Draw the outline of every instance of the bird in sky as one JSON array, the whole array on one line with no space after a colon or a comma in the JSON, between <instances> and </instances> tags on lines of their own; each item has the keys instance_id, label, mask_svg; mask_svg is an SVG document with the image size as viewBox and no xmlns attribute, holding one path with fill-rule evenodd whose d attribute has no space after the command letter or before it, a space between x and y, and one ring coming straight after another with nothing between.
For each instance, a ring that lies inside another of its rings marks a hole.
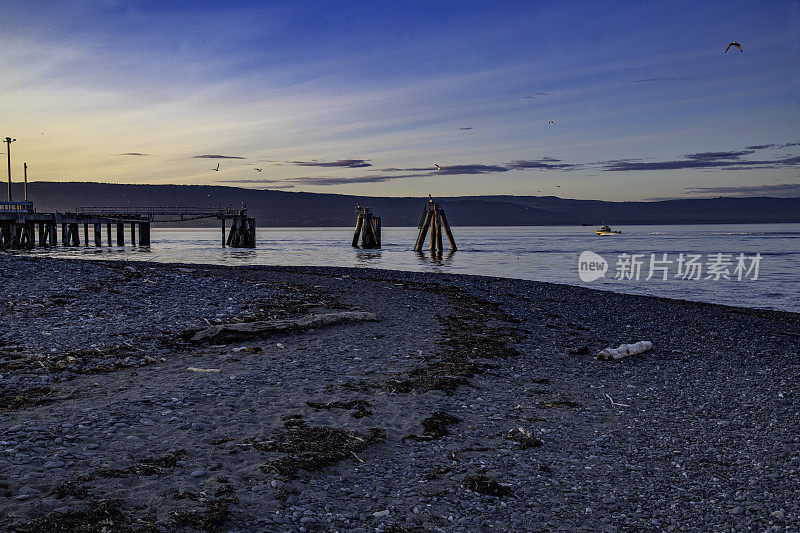
<instances>
[{"instance_id":1,"label":"bird in sky","mask_svg":"<svg viewBox=\"0 0 800 533\"><path fill-rule=\"evenodd\" d=\"M218 171L221 169L219 168L220 166L219 162L216 167L217 168L211 169L214 171Z\"/></svg>"},{"instance_id":2,"label":"bird in sky","mask_svg":"<svg viewBox=\"0 0 800 533\"><path fill-rule=\"evenodd\" d=\"M556 185L556 188L560 188L560 185Z\"/></svg>"},{"instance_id":3,"label":"bird in sky","mask_svg":"<svg viewBox=\"0 0 800 533\"><path fill-rule=\"evenodd\" d=\"M730 42L727 46L725 52L726 54L728 50L729 50L731 46L734 46L740 50L741 53L742 51L742 47L740 43L736 42Z\"/></svg>"},{"instance_id":4,"label":"bird in sky","mask_svg":"<svg viewBox=\"0 0 800 533\"><path fill-rule=\"evenodd\" d=\"M262 172L262 169L260 168L255 168L254 170L257 172Z\"/></svg>"},{"instance_id":5,"label":"bird in sky","mask_svg":"<svg viewBox=\"0 0 800 533\"><path fill-rule=\"evenodd\" d=\"M441 170L442 169L440 165L438 163L434 163L435 167L436 165L437 170Z\"/></svg>"},{"instance_id":6,"label":"bird in sky","mask_svg":"<svg viewBox=\"0 0 800 533\"><path fill-rule=\"evenodd\" d=\"M548 124L553 124L554 126L555 122L553 121L549 121Z\"/></svg>"}]
</instances>

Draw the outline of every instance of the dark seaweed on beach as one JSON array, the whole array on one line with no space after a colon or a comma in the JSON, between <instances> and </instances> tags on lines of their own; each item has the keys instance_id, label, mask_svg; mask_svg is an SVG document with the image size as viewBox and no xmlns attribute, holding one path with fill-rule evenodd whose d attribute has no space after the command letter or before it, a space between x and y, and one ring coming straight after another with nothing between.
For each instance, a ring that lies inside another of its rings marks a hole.
<instances>
[{"instance_id":1,"label":"dark seaweed on beach","mask_svg":"<svg viewBox=\"0 0 800 533\"><path fill-rule=\"evenodd\" d=\"M147 476L152 475L161 475L165 473L169 470L177 467L177 462L187 455L186 451L182 449L172 450L161 456L148 457L140 460L137 464L122 470L106 466L102 466L97 469L97 472L100 476L108 478L120 478L125 477L130 474L143 475Z\"/></svg>"},{"instance_id":2,"label":"dark seaweed on beach","mask_svg":"<svg viewBox=\"0 0 800 533\"><path fill-rule=\"evenodd\" d=\"M530 432L523 432L521 429L516 431L513 431L503 437L506 439L514 441L519 443L521 448L524 450L534 447L541 447L543 444L542 440L536 435Z\"/></svg>"},{"instance_id":3,"label":"dark seaweed on beach","mask_svg":"<svg viewBox=\"0 0 800 533\"><path fill-rule=\"evenodd\" d=\"M54 493L57 499L63 499L69 496L73 496L77 499L82 499L86 497L89 492L87 488L76 485L73 481L68 481L56 487Z\"/></svg>"},{"instance_id":4,"label":"dark seaweed on beach","mask_svg":"<svg viewBox=\"0 0 800 533\"><path fill-rule=\"evenodd\" d=\"M508 325L517 322L515 318L501 311L498 305L467 294L457 289L433 284L405 283L405 288L438 294L447 298L454 307L450 315L436 317L442 328L443 339L437 343L440 359L406 373L405 379L388 380L383 387L393 392L405 393L420 391L440 390L450 395L459 387L469 383L469 379L492 367L486 361L518 355L518 351L512 345L521 341L524 332Z\"/></svg>"},{"instance_id":5,"label":"dark seaweed on beach","mask_svg":"<svg viewBox=\"0 0 800 533\"><path fill-rule=\"evenodd\" d=\"M403 439L420 440L431 440L443 437L449 434L448 426L458 423L460 419L441 410L436 412L431 416L422 420L423 432L421 435L408 435Z\"/></svg>"},{"instance_id":6,"label":"dark seaweed on beach","mask_svg":"<svg viewBox=\"0 0 800 533\"><path fill-rule=\"evenodd\" d=\"M208 502L204 511L202 512L195 509L175 511L172 516L173 521L177 526L190 527L211 532L220 530L220 528L227 520L230 515L230 504L239 501L231 497L225 497L223 498L216 498Z\"/></svg>"},{"instance_id":7,"label":"dark seaweed on beach","mask_svg":"<svg viewBox=\"0 0 800 533\"><path fill-rule=\"evenodd\" d=\"M464 478L464 485L467 489L480 494L500 497L512 494L512 491L510 487L502 485L495 480L482 473L477 473L475 474L470 474Z\"/></svg>"},{"instance_id":8,"label":"dark seaweed on beach","mask_svg":"<svg viewBox=\"0 0 800 533\"><path fill-rule=\"evenodd\" d=\"M168 468L176 468L178 460L181 460L188 455L186 451L182 449L174 449L176 450L171 450L162 456L150 457L141 460L139 464Z\"/></svg>"},{"instance_id":9,"label":"dark seaweed on beach","mask_svg":"<svg viewBox=\"0 0 800 533\"><path fill-rule=\"evenodd\" d=\"M200 501L204 499L197 493L185 490L181 490L175 489L172 493L172 497L175 499L187 499L191 500Z\"/></svg>"},{"instance_id":10,"label":"dark seaweed on beach","mask_svg":"<svg viewBox=\"0 0 800 533\"><path fill-rule=\"evenodd\" d=\"M53 392L53 388L46 386L40 387L33 387L25 389L5 388L0 388L0 413L16 409L30 405L35 405L44 401L46 396Z\"/></svg>"},{"instance_id":11,"label":"dark seaweed on beach","mask_svg":"<svg viewBox=\"0 0 800 533\"><path fill-rule=\"evenodd\" d=\"M205 508L201 511L196 509L176 511L172 513L172 520L176 526L190 527L210 532L220 531L221 527L228 519L230 515L230 505L238 503L238 499L233 496L234 490L225 479L225 483L215 491L213 498L205 503Z\"/></svg>"},{"instance_id":12,"label":"dark seaweed on beach","mask_svg":"<svg viewBox=\"0 0 800 533\"><path fill-rule=\"evenodd\" d=\"M373 413L366 408L371 406L371 404L365 400L360 399L356 399L348 402L334 401L325 403L321 402L307 401L306 404L310 407L317 409L331 409L335 408L346 409L352 409L355 411L351 414L355 418L361 418L367 416L371 416Z\"/></svg>"},{"instance_id":13,"label":"dark seaweed on beach","mask_svg":"<svg viewBox=\"0 0 800 533\"><path fill-rule=\"evenodd\" d=\"M309 426L301 419L291 419L284 422L284 430L272 435L267 440L251 440L255 448L263 451L284 453L286 455L261 466L264 473L275 472L286 479L293 479L297 477L300 470L316 471L345 459L354 458L363 461L357 454L372 444L385 438L383 431L371 427L369 435L364 435L354 430L347 430L325 426Z\"/></svg>"},{"instance_id":14,"label":"dark seaweed on beach","mask_svg":"<svg viewBox=\"0 0 800 533\"><path fill-rule=\"evenodd\" d=\"M88 508L64 513L53 512L44 516L22 524L12 525L11 530L20 533L70 533L74 532L87 533L104 533L112 531L117 532L140 531L145 530L145 527L136 528L132 527L130 520L122 510L122 501L118 499L105 499L92 502Z\"/></svg>"}]
</instances>

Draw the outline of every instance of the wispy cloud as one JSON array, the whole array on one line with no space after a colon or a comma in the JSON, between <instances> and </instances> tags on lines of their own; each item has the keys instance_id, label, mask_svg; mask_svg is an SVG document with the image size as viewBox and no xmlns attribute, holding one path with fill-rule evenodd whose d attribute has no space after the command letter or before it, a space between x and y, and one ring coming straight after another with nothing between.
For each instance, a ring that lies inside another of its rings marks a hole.
<instances>
[{"instance_id":1,"label":"wispy cloud","mask_svg":"<svg viewBox=\"0 0 800 533\"><path fill-rule=\"evenodd\" d=\"M541 92L537 92L529 95L525 95L520 98L525 99L532 99L537 98L543 96L547 96L551 93Z\"/></svg>"},{"instance_id":2,"label":"wispy cloud","mask_svg":"<svg viewBox=\"0 0 800 533\"><path fill-rule=\"evenodd\" d=\"M195 158L218 159L246 159L245 157L237 156L220 155L214 154L205 154L203 155L197 155L192 157Z\"/></svg>"},{"instance_id":3,"label":"wispy cloud","mask_svg":"<svg viewBox=\"0 0 800 533\"><path fill-rule=\"evenodd\" d=\"M765 149L778 148L782 146L783 145L773 144L764 144L762 145L753 145L745 147L746 149L751 150L761 150Z\"/></svg>"},{"instance_id":4,"label":"wispy cloud","mask_svg":"<svg viewBox=\"0 0 800 533\"><path fill-rule=\"evenodd\" d=\"M505 172L511 169L507 167L494 165L474 164L468 164L466 165L461 165L441 166L440 170L436 170L436 174L445 175L468 175L483 174L499 172Z\"/></svg>"},{"instance_id":5,"label":"wispy cloud","mask_svg":"<svg viewBox=\"0 0 800 533\"><path fill-rule=\"evenodd\" d=\"M700 157L693 159L674 160L650 162L618 160L612 162L610 161L602 164L604 171L641 171L664 170L695 169L726 168L730 170L736 170L776 168L800 165L800 157L795 156L780 159L768 160L746 160L734 158L728 160L711 157ZM689 155L703 156L703 154L691 154Z\"/></svg>"},{"instance_id":6,"label":"wispy cloud","mask_svg":"<svg viewBox=\"0 0 800 533\"><path fill-rule=\"evenodd\" d=\"M266 188L273 189L288 189L295 188L295 185L291 184L285 184L284 180L268 179L230 179L228 180L217 180L216 183L229 183L253 185L262 185Z\"/></svg>"},{"instance_id":7,"label":"wispy cloud","mask_svg":"<svg viewBox=\"0 0 800 533\"><path fill-rule=\"evenodd\" d=\"M773 195L793 197L800 196L800 183L792 184L760 185L738 186L704 187L686 187L686 194L704 193L705 194L728 194L741 196L764 195Z\"/></svg>"},{"instance_id":8,"label":"wispy cloud","mask_svg":"<svg viewBox=\"0 0 800 533\"><path fill-rule=\"evenodd\" d=\"M656 78L651 78L635 80L622 80L622 83L642 83L662 81L682 81L692 79L691 77L654 77Z\"/></svg>"},{"instance_id":9,"label":"wispy cloud","mask_svg":"<svg viewBox=\"0 0 800 533\"><path fill-rule=\"evenodd\" d=\"M150 154L135 152L128 152L126 153L122 153L116 155L127 156L149 156Z\"/></svg>"},{"instance_id":10,"label":"wispy cloud","mask_svg":"<svg viewBox=\"0 0 800 533\"><path fill-rule=\"evenodd\" d=\"M287 180L298 184L308 185L325 186L343 185L362 183L374 183L385 182L400 179L419 177L425 177L426 175L416 174L418 175L377 175L353 177L300 177Z\"/></svg>"},{"instance_id":11,"label":"wispy cloud","mask_svg":"<svg viewBox=\"0 0 800 533\"><path fill-rule=\"evenodd\" d=\"M705 152L685 155L685 158L693 160L704 160L739 159L744 155L752 154L755 150L746 150L744 151L709 152Z\"/></svg>"},{"instance_id":12,"label":"wispy cloud","mask_svg":"<svg viewBox=\"0 0 800 533\"><path fill-rule=\"evenodd\" d=\"M508 168L518 170L526 169L537 170L573 170L578 168L582 165L567 163L563 163L558 159L547 157L533 160L516 160L507 164Z\"/></svg>"},{"instance_id":13,"label":"wispy cloud","mask_svg":"<svg viewBox=\"0 0 800 533\"><path fill-rule=\"evenodd\" d=\"M339 160L330 162L322 161L292 161L292 163L298 166L315 167L326 167L355 168L370 167L373 165L367 161L369 160L359 159L347 159L343 160Z\"/></svg>"},{"instance_id":14,"label":"wispy cloud","mask_svg":"<svg viewBox=\"0 0 800 533\"><path fill-rule=\"evenodd\" d=\"M800 142L790 142L782 144L768 144L747 146L746 149L758 150L767 149L781 149L789 147L800 146Z\"/></svg>"},{"instance_id":15,"label":"wispy cloud","mask_svg":"<svg viewBox=\"0 0 800 533\"><path fill-rule=\"evenodd\" d=\"M312 186L329 186L362 183L378 183L411 178L433 178L444 175L452 176L484 174L510 171L510 167L495 165L473 164L442 166L440 170L435 170L430 168L408 169L382 169L383 173L379 173L360 176L305 176L280 179L254 179L224 180L230 183L288 183ZM396 172L406 172L401 174Z\"/></svg>"},{"instance_id":16,"label":"wispy cloud","mask_svg":"<svg viewBox=\"0 0 800 533\"><path fill-rule=\"evenodd\" d=\"M561 163L559 159L547 157L536 160L514 161L505 165L475 164L444 165L437 169L433 167L370 169L371 174L360 176L306 176L277 179L251 179L223 180L229 183L267 184L278 183L287 183L310 186L331 186L364 183L378 183L415 178L435 178L443 176L466 176L507 172L513 170L571 170L580 166L569 163Z\"/></svg>"}]
</instances>

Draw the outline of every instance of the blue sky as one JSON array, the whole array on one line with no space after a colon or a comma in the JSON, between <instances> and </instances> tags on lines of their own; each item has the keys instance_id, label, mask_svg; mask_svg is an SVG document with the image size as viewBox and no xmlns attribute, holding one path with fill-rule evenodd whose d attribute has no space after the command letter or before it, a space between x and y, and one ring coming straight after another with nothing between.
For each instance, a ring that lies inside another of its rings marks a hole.
<instances>
[{"instance_id":1,"label":"blue sky","mask_svg":"<svg viewBox=\"0 0 800 533\"><path fill-rule=\"evenodd\" d=\"M4 67L1 78L0 135L18 138L12 147L14 177L21 177L22 161L28 161L31 179L133 183L213 184L301 191L393 196L509 194L620 200L731 195L800 196L800 2L274 2L11 2L4 5L0 28ZM723 51L729 41L740 41L744 50Z\"/></svg>"}]
</instances>

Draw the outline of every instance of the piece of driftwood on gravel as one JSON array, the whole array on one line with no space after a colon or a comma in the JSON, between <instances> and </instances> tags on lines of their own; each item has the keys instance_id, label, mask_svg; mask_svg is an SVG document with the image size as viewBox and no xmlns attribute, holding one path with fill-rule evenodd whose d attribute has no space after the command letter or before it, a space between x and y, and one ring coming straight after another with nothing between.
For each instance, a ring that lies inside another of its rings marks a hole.
<instances>
[{"instance_id":1,"label":"piece of driftwood on gravel","mask_svg":"<svg viewBox=\"0 0 800 533\"><path fill-rule=\"evenodd\" d=\"M350 311L344 311L320 314L312 314L296 318L248 322L217 325L198 331L189 339L193 342L214 342L239 340L253 337L269 333L276 333L302 329L316 328L345 322L374 321L378 320L375 313Z\"/></svg>"},{"instance_id":2,"label":"piece of driftwood on gravel","mask_svg":"<svg viewBox=\"0 0 800 533\"><path fill-rule=\"evenodd\" d=\"M597 354L597 359L604 360L617 360L634 355L636 355L652 349L653 345L652 341L641 341L631 344L623 344L616 348L607 347Z\"/></svg>"}]
</instances>

